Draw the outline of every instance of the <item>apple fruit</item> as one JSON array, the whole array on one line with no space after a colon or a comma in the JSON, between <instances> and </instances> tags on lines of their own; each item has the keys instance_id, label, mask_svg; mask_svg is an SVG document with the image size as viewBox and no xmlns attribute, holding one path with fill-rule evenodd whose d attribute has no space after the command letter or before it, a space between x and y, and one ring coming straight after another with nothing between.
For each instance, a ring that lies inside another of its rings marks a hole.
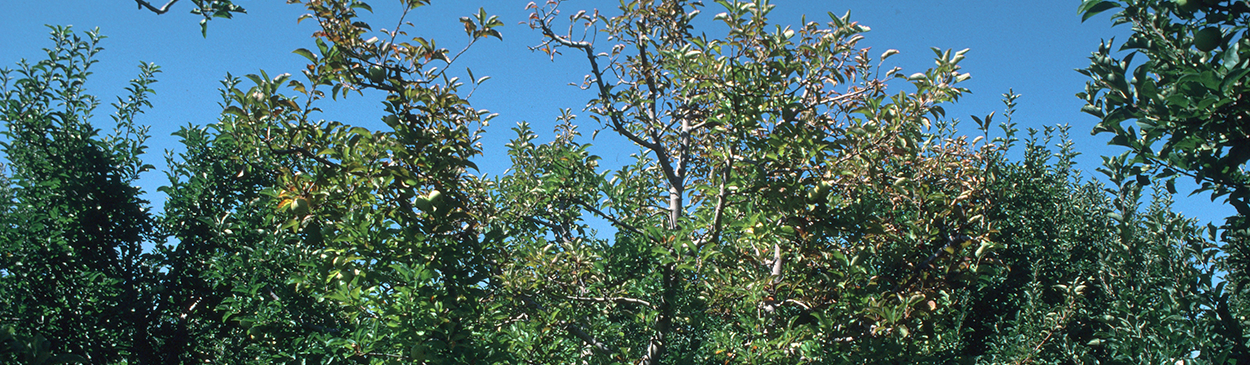
<instances>
[{"instance_id":1,"label":"apple fruit","mask_svg":"<svg viewBox=\"0 0 1250 365\"><path fill-rule=\"evenodd\" d=\"M1218 27L1209 27L1194 33L1194 45L1199 51L1208 52L1216 48L1222 40L1222 33Z\"/></svg>"}]
</instances>

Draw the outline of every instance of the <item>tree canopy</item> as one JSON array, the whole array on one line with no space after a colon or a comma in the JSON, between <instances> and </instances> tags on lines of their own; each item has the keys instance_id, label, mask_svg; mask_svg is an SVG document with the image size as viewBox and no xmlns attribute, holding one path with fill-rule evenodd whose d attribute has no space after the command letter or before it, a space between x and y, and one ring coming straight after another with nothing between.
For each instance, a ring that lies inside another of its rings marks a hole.
<instances>
[{"instance_id":1,"label":"tree canopy","mask_svg":"<svg viewBox=\"0 0 1250 365\"><path fill-rule=\"evenodd\" d=\"M309 43L291 46L308 64L295 75L258 71L221 81L221 113L176 132L186 150L167 155L167 201L157 215L133 181L151 167L142 161L148 130L134 122L156 87L157 66L143 63L126 96L114 103L114 133L104 136L88 122L98 102L82 90L103 36L56 26L46 60L0 72L4 162L0 224L0 358L23 363L624 363L657 364L718 363L819 364L868 363L1244 363L1250 360L1245 315L1246 199L1244 131L1246 1L1084 1L1082 17L1117 8L1116 23L1133 23L1134 34L1119 53L1105 42L1091 58L1085 111L1102 119L1093 132L1108 132L1130 152L1104 157L1103 182L1082 175L1067 125L1020 131L1014 120L1019 94L1003 93L1004 110L976 117L968 130L945 109L967 95L966 50L933 49L933 68L906 72L885 62L898 51L878 53L860 45L867 27L836 13L794 25L772 24L768 1L625 1L616 9L569 9L560 0L528 5L532 49L554 58L575 58L586 78L567 80L594 93L583 105L562 106L553 140L541 141L529 123L518 123L506 148L511 168L499 177L480 174L483 134L495 114L474 107L468 97L486 78L456 63L479 42L502 42L502 21L483 10L459 19L468 42L455 52L409 34L427 1L406 1L391 30L376 30L361 17L373 9L366 1L295 1L318 26ZM1203 225L1172 210L1176 176L1188 176L1238 209L1225 225ZM380 129L320 118L320 109L349 97L374 99L383 104ZM624 162L609 164L589 150L600 130L617 138ZM192 11L207 20L245 12L230 1L193 1ZM136 1L140 7L162 15L179 4ZM1130 72L1136 52L1149 58Z\"/></svg>"}]
</instances>

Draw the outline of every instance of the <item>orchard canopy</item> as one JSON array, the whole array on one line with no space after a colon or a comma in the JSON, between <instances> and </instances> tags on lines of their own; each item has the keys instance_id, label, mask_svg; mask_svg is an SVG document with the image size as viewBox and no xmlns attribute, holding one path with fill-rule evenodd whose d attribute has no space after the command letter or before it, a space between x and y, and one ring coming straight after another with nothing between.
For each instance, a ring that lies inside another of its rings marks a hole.
<instances>
[{"instance_id":1,"label":"orchard canopy","mask_svg":"<svg viewBox=\"0 0 1250 365\"><path fill-rule=\"evenodd\" d=\"M769 16L792 3L732 1L508 2L527 15L517 23L484 9L466 14L435 40L427 29L442 20L428 0L385 1L289 0L303 15L286 23L312 32L285 46L304 66L282 70L239 69L219 76L217 109L178 129L159 168L147 148L154 137L144 115L161 89L162 66L143 62L121 96L96 98L85 87L109 43L100 31L54 25L37 59L6 59L0 80L0 360L24 364L322 363L415 364L886 364L890 363L1083 364L1249 364L1250 356L1248 262L1250 227L1250 89L1250 7L1246 0L1087 0L1070 6L1070 20L1096 23L1109 35L1086 48L1085 86L1061 91L1086 118L1021 128L1018 111L1027 100L1009 90L979 90L978 98L1003 93L999 106L970 115L947 113L970 96L969 50L933 48L927 69L894 67L895 49L867 46L871 29L845 11L810 13L789 24ZM582 96L573 104L551 97L553 133L476 106L475 92L497 87L527 90L474 71L475 62L506 63L534 57L566 69L558 81ZM195 37L212 38L219 27L250 17L244 1L91 3L90 7L138 7L138 18L200 22ZM1179 215L1175 202L1192 196L1229 216L1205 221ZM477 54L485 44L522 44L525 52ZM1072 138L1090 133L1117 148L1092 150ZM1102 165L1086 171L1077 158L1101 154ZM166 178L150 187L140 181L152 173Z\"/></svg>"}]
</instances>

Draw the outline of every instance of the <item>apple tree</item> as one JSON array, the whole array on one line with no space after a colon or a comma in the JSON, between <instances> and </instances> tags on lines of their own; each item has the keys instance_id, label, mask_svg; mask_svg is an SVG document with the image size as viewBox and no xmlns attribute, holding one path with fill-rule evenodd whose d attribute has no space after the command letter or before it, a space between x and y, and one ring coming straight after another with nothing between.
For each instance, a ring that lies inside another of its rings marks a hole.
<instances>
[{"instance_id":1,"label":"apple tree","mask_svg":"<svg viewBox=\"0 0 1250 365\"><path fill-rule=\"evenodd\" d=\"M1108 157L1107 169L1113 178L1135 177L1134 181L1118 180L1117 184L1147 185L1159 180L1169 192L1175 192L1174 179L1180 176L1192 178L1199 187L1194 193L1208 192L1212 200L1221 199L1236 209L1237 215L1228 217L1219 236L1223 242L1220 266L1228 272L1227 287L1221 286L1213 294L1218 299L1208 314L1222 321L1220 336L1234 348L1235 357L1244 360L1250 357L1242 318L1250 309L1245 299L1247 286L1246 268L1250 265L1250 176L1245 167L1250 158L1250 102L1247 82L1250 71L1250 38L1246 33L1250 18L1250 2L1239 0L1115 1L1085 0L1079 9L1085 18L1114 8L1113 23L1132 25L1132 35L1118 48L1105 41L1091 57L1091 66L1080 71L1091 78L1084 92L1077 94L1087 102L1083 110L1101 119L1093 131L1112 134L1111 144L1125 146L1130 150L1119 157Z\"/></svg>"},{"instance_id":2,"label":"apple tree","mask_svg":"<svg viewBox=\"0 0 1250 365\"><path fill-rule=\"evenodd\" d=\"M534 356L581 356L601 362L675 363L696 362L861 362L941 357L959 343L955 310L962 298L944 277L951 273L974 272L995 244L988 239L994 228L985 218L987 177L981 173L992 148L956 135L941 106L968 92L957 84L970 78L958 68L965 52L935 50L937 67L910 75L880 65L859 42L869 28L832 13L823 22L807 21L793 29L769 24L769 2L717 2L722 12L705 21L701 2L633 1L622 3L617 16L589 9L563 17L558 0L531 6L530 26L545 35L536 49L554 57L564 52L586 59L589 72L582 85L596 95L585 108L598 125L638 148L631 163L611 171L598 171L598 158L587 153L566 111L555 142L538 146L524 124L510 147L515 172L498 180L498 205L514 259L499 278L519 299L523 314L512 321L514 331L535 338ZM586 217L608 221L616 231L612 238L596 236Z\"/></svg>"},{"instance_id":3,"label":"apple tree","mask_svg":"<svg viewBox=\"0 0 1250 365\"><path fill-rule=\"evenodd\" d=\"M153 336L148 330L159 318L150 305L158 272L154 257L143 252L142 243L160 239L154 233L155 223L141 189L134 185L140 174L152 168L139 158L146 148L147 129L134 122L147 106L159 66L141 63L138 76L128 87L129 94L116 100L111 118L117 128L110 134L102 136L91 120L100 101L87 93L84 87L103 38L96 30L78 34L68 27L51 27L52 47L45 49L47 58L34 63L19 62L17 69L0 69L0 122L4 127L0 144L9 171L3 182L4 199L0 204L0 295L5 302L0 308L0 323L10 335L42 339L51 353L73 354L91 362L106 363L128 358L142 359L152 355Z\"/></svg>"}]
</instances>

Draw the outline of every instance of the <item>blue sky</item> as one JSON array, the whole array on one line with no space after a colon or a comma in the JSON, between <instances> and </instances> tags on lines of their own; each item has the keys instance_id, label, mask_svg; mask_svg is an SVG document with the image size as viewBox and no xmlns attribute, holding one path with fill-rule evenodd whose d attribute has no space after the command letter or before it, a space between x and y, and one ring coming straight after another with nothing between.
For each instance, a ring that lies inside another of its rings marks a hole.
<instances>
[{"instance_id":1,"label":"blue sky","mask_svg":"<svg viewBox=\"0 0 1250 365\"><path fill-rule=\"evenodd\" d=\"M777 25L798 25L803 13L811 20L825 20L827 11L840 15L850 10L851 19L872 28L860 46L872 46L874 55L891 48L902 52L886 61L885 67L900 66L907 73L922 71L933 64L930 48L971 49L961 66L974 77L965 84L973 93L946 108L948 117L963 119L962 133L977 134L969 115L1002 114L1001 95L1010 88L1021 95L1015 119L1021 129L1068 123L1079 153L1078 167L1086 178L1096 177L1101 155L1119 154L1124 150L1106 145L1109 135L1090 136L1096 118L1079 112L1083 102L1073 95L1083 89L1086 78L1073 70L1088 65L1088 57L1105 38L1125 39L1127 27L1112 28L1106 14L1082 23L1075 9L1080 1L945 1L930 0L852 1L778 1L770 20ZM165 182L163 150L179 148L177 139L169 135L181 126L213 123L220 111L217 87L228 72L239 76L264 70L271 75L299 72L306 60L290 52L297 48L312 48L313 22L295 23L304 7L275 0L234 0L249 11L232 19L211 21L206 38L201 36L197 17L188 13L191 3L183 0L164 16L138 9L132 0L48 0L40 1L3 1L0 8L0 67L12 68L19 59L38 60L49 43L47 25L72 25L78 32L98 27L107 37L87 89L103 101L94 121L98 129L111 130L108 104L121 94L142 60L162 66L152 107L137 122L151 126L150 152L144 159L158 167L140 181L158 210L164 199L155 189ZM529 14L524 8L530 0L439 1L408 16L418 26L409 33L437 39L441 46L457 51L467 40L457 19L482 7L503 20L503 41L490 40L477 43L454 67L471 67L476 75L492 76L470 99L475 107L498 113L483 142L486 153L478 163L486 174L498 175L508 168L503 146L514 134L510 129L520 121L529 121L542 140L550 140L552 124L562 108L572 108L587 133L597 126L580 110L593 95L567 84L581 81L587 70L586 60L571 56L551 60L544 54L530 52L527 47L539 43L540 35L521 23ZM381 127L381 105L377 98L350 97L346 102L322 105L326 118L368 127ZM1188 216L1219 222L1234 210L1201 196L1186 198L1183 190L1178 209ZM605 132L592 142L606 164L624 163L634 148ZM373 1L375 28L392 28L399 1ZM569 1L560 7L565 11L598 8L611 13L618 1ZM708 1L705 17L719 12L717 5Z\"/></svg>"}]
</instances>

